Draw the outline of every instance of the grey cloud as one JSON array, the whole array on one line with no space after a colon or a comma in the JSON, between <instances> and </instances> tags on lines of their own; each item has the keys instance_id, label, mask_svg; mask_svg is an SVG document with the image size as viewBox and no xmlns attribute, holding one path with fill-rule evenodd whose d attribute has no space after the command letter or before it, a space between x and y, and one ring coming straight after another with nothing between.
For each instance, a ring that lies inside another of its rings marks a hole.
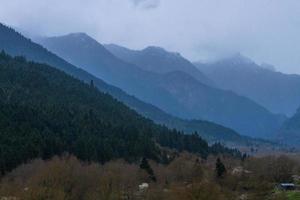
<instances>
[{"instance_id":1,"label":"grey cloud","mask_svg":"<svg viewBox=\"0 0 300 200\"><path fill-rule=\"evenodd\" d=\"M134 4L136 6L146 9L154 9L158 7L160 3L160 0L131 0Z\"/></svg>"},{"instance_id":2,"label":"grey cloud","mask_svg":"<svg viewBox=\"0 0 300 200\"><path fill-rule=\"evenodd\" d=\"M300 73L300 58L298 54L300 50L300 0L294 0L225 0L93 0L0 0L0 21L26 31L35 35L59 35L71 32L85 32L94 37L102 43L115 43L139 50L149 45L161 46L172 51L177 51L191 60L205 60L216 59L240 52L260 63L265 62L274 65L278 70L290 73Z\"/></svg>"}]
</instances>

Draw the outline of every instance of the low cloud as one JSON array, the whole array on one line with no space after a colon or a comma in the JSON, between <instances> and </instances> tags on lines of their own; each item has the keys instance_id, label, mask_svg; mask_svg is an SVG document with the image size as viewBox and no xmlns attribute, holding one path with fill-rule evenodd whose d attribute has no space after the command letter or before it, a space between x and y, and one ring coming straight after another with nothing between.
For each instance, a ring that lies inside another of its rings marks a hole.
<instances>
[{"instance_id":1,"label":"low cloud","mask_svg":"<svg viewBox=\"0 0 300 200\"><path fill-rule=\"evenodd\" d=\"M72 32L85 32L95 38L102 43L115 43L139 50L149 45L161 46L169 50L179 52L192 61L216 59L240 52L260 63L265 62L274 65L278 70L291 73L300 73L300 59L299 55L300 49L300 0L248 0L144 0L21 0L0 0L0 21L21 29L29 33L49 36L66 34Z\"/></svg>"},{"instance_id":2,"label":"low cloud","mask_svg":"<svg viewBox=\"0 0 300 200\"><path fill-rule=\"evenodd\" d=\"M160 0L131 0L134 4L135 6L145 9L154 9L158 7L160 3Z\"/></svg>"}]
</instances>

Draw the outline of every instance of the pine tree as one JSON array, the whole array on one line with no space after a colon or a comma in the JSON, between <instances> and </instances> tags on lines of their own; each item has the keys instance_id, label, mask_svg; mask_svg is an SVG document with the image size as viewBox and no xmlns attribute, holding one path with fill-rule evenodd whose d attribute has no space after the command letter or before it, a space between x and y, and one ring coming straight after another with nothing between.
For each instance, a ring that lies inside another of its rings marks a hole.
<instances>
[{"instance_id":1,"label":"pine tree","mask_svg":"<svg viewBox=\"0 0 300 200\"><path fill-rule=\"evenodd\" d=\"M90 85L91 88L94 88L94 82L95 81L91 80Z\"/></svg>"},{"instance_id":2,"label":"pine tree","mask_svg":"<svg viewBox=\"0 0 300 200\"><path fill-rule=\"evenodd\" d=\"M149 177L152 181L156 182L156 178L154 174L153 170L148 162L148 161L144 156L141 162L140 167L140 168L144 170L148 173Z\"/></svg>"},{"instance_id":3,"label":"pine tree","mask_svg":"<svg viewBox=\"0 0 300 200\"><path fill-rule=\"evenodd\" d=\"M219 178L224 177L222 176L226 173L226 169L225 166L221 161L219 157L216 162L216 167L215 172L216 170L216 176Z\"/></svg>"},{"instance_id":4,"label":"pine tree","mask_svg":"<svg viewBox=\"0 0 300 200\"><path fill-rule=\"evenodd\" d=\"M246 153L245 152L242 156L241 160L244 162L247 158L248 157Z\"/></svg>"}]
</instances>

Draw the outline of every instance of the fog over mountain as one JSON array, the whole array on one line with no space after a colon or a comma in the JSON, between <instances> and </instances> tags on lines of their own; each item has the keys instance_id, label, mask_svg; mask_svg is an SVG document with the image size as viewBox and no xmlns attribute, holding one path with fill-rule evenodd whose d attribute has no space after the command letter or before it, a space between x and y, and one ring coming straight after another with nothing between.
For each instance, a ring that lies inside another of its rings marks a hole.
<instances>
[{"instance_id":1,"label":"fog over mountain","mask_svg":"<svg viewBox=\"0 0 300 200\"><path fill-rule=\"evenodd\" d=\"M300 132L300 107L299 107L296 113L288 120L284 123L282 127L279 131L278 133L278 137L281 142L283 142L291 144L295 146L299 146L300 142L300 136L299 138ZM293 138L292 140L289 138Z\"/></svg>"},{"instance_id":2,"label":"fog over mountain","mask_svg":"<svg viewBox=\"0 0 300 200\"><path fill-rule=\"evenodd\" d=\"M229 0L225 1L211 0L190 0L186 1L178 0L70 0L57 0L42 1L36 0L15 0L1 1L0 12L0 21L18 28L34 35L62 35L72 32L85 32L103 43L116 43L134 49L142 49L150 45L160 46L169 50L178 52L192 61L201 61L223 58L238 52L248 56L258 63L264 62L274 65L279 71L291 73L300 73L300 58L298 54L300 47L299 29L300 9L300 2L296 0L275 1L269 0L255 0L247 1Z\"/></svg>"},{"instance_id":3,"label":"fog over mountain","mask_svg":"<svg viewBox=\"0 0 300 200\"><path fill-rule=\"evenodd\" d=\"M254 137L269 137L281 125L283 118L272 113L260 105L249 99L231 92L208 86L204 83L208 80L203 74L204 81L195 78L187 72L169 68L167 73L161 74L145 70L145 66L152 66L151 58L154 54L158 58L162 58L166 55L174 55L159 48L150 47L151 54L134 55L141 62L138 66L129 62L124 62L111 53L101 44L86 34L80 33L73 33L64 36L56 37L43 38L40 42L44 47L65 59L76 66L78 66L92 74L115 86L119 87L126 92L137 97L143 101L150 103L169 113L182 118L189 119L203 119L217 123L227 127L232 128L242 134ZM180 61L184 58L174 60L174 66L179 66L183 69L185 68ZM165 59L155 59L159 66L166 66ZM133 51L127 50L127 53L134 54Z\"/></svg>"},{"instance_id":4,"label":"fog over mountain","mask_svg":"<svg viewBox=\"0 0 300 200\"><path fill-rule=\"evenodd\" d=\"M162 48L150 46L140 51L136 51L132 50L114 44L105 45L105 47L113 54L119 58L127 62L132 63L147 71L151 71L156 73L163 74L168 73L174 71L182 71L190 75L199 81L210 86L214 85L214 83L200 71L198 70L196 66L183 57L178 53L173 52L169 52Z\"/></svg>"},{"instance_id":5,"label":"fog over mountain","mask_svg":"<svg viewBox=\"0 0 300 200\"><path fill-rule=\"evenodd\" d=\"M53 67L63 71L68 74L81 80L88 83L92 80L95 87L97 87L101 92L109 94L140 114L150 119L159 124L165 125L171 128L175 128L179 130L183 130L187 133L191 133L197 131L199 134L210 142L215 141L224 141L240 145L245 144L249 145L249 142L260 143L264 141L257 141L240 135L236 132L225 127L206 121L194 120L188 121L169 115L151 104L147 104L128 94L116 87L112 86L84 71L79 69L53 54L37 44L34 43L29 40L8 27L4 26L0 22L0 49L15 56L21 55L25 56L28 60L38 61L42 63L51 64ZM72 34L73 37L87 37L87 35L81 33L79 34ZM0 97L3 98L3 82L0 86ZM0 57L6 57L4 52L0 53ZM6 74L3 73L2 76L6 78ZM106 51L103 47L104 53Z\"/></svg>"},{"instance_id":6,"label":"fog over mountain","mask_svg":"<svg viewBox=\"0 0 300 200\"><path fill-rule=\"evenodd\" d=\"M300 200L300 0L0 0L0 200L88 200L93 199L116 200L192 200Z\"/></svg>"},{"instance_id":7,"label":"fog over mountain","mask_svg":"<svg viewBox=\"0 0 300 200\"><path fill-rule=\"evenodd\" d=\"M278 73L274 67L267 64L259 65L242 55L238 54L235 56L207 64L199 63L195 63L202 72L215 82L217 86L226 90L230 90L236 93L254 100L261 105L275 113L281 113L290 116L295 113L300 104L300 92L299 88L300 82L300 75L290 75L279 72Z\"/></svg>"}]
</instances>

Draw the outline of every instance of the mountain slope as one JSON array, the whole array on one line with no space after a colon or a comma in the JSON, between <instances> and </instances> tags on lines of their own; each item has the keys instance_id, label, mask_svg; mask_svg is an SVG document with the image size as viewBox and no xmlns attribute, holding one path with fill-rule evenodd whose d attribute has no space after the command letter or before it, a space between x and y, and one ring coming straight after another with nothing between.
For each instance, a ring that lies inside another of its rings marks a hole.
<instances>
[{"instance_id":1,"label":"mountain slope","mask_svg":"<svg viewBox=\"0 0 300 200\"><path fill-rule=\"evenodd\" d=\"M171 96L167 91L153 83L158 82L160 78L157 74L148 72L139 68L135 65L124 62L113 55L95 40L84 33L74 33L63 36L40 39L40 43L51 51L57 54L64 59L74 65L80 67L90 73L115 86L120 88L130 95L133 95L145 102L150 103L170 113L181 117L188 118L189 114L182 111L184 110L183 106L178 103L176 99ZM156 98L152 97L156 96Z\"/></svg>"},{"instance_id":2,"label":"mountain slope","mask_svg":"<svg viewBox=\"0 0 300 200\"><path fill-rule=\"evenodd\" d=\"M278 141L285 143L290 144L298 148L299 148L300 142L300 108L298 108L297 112L290 118L285 122L278 133L278 138L277 136Z\"/></svg>"},{"instance_id":3,"label":"mountain slope","mask_svg":"<svg viewBox=\"0 0 300 200\"><path fill-rule=\"evenodd\" d=\"M169 127L184 131L188 133L192 133L196 131L211 142L216 141L235 143L239 144L243 141L248 141L251 139L246 139L242 137L234 131L213 123L202 121L189 121L180 119L172 116L164 112L158 108L150 104L145 103L136 98L125 93L125 92L118 88L107 84L100 79L88 73L81 69L75 67L39 45L32 42L15 31L14 30L0 24L0 48L15 56L18 55L24 55L27 59L49 64L83 81L88 83L93 79L94 84L100 91L111 94L111 95L139 113L148 118L153 120L157 123L165 125Z\"/></svg>"},{"instance_id":4,"label":"mountain slope","mask_svg":"<svg viewBox=\"0 0 300 200\"><path fill-rule=\"evenodd\" d=\"M295 112L299 105L300 99L300 75L289 75L274 71L274 69L266 67L264 65L260 66L248 59L240 55L236 55L236 56L213 63L209 64L198 64L198 67L221 88L231 90L236 93L247 97L255 101L275 113L282 113L290 116Z\"/></svg>"},{"instance_id":5,"label":"mountain slope","mask_svg":"<svg viewBox=\"0 0 300 200\"><path fill-rule=\"evenodd\" d=\"M169 113L182 118L195 119L203 119L214 122L232 128L240 133L254 137L268 137L280 126L282 122L280 118L249 99L242 97L231 92L218 89L207 86L185 72L179 71L175 71L164 74L158 74L141 69L136 65L124 62L112 55L108 56L115 61L103 62L101 58L105 48L96 41L85 34L70 34L65 36L48 38L44 39L41 43L60 56L75 65L94 72L95 76L101 77L105 80L109 81L111 77L119 77L113 84L136 96L142 100L150 103L160 108ZM107 72L106 68L110 69L110 74L108 79L102 74ZM119 66L107 64L117 62L121 65ZM126 84L130 84L131 90L127 89ZM91 66L96 69L90 70Z\"/></svg>"},{"instance_id":6,"label":"mountain slope","mask_svg":"<svg viewBox=\"0 0 300 200\"><path fill-rule=\"evenodd\" d=\"M181 102L185 102L185 108L191 112L194 110L202 114L201 117L232 128L243 134L254 137L272 137L271 135L278 129L283 120L280 116L274 115L263 107L248 99L242 96L238 96L232 92L207 87L206 85L203 85L188 75L181 72L172 72L165 75L163 83L161 83L162 87L172 92L173 95ZM193 117L200 117L195 112Z\"/></svg>"},{"instance_id":7,"label":"mountain slope","mask_svg":"<svg viewBox=\"0 0 300 200\"><path fill-rule=\"evenodd\" d=\"M103 46L116 56L121 59L127 62L132 63L140 67L145 70L163 74L175 71L182 71L192 76L199 81L207 85L213 85L213 82L209 79L192 64L191 62L184 58L178 53L169 52L159 47L155 47L151 46L139 51L137 50L132 50L113 44Z\"/></svg>"},{"instance_id":8,"label":"mountain slope","mask_svg":"<svg viewBox=\"0 0 300 200\"><path fill-rule=\"evenodd\" d=\"M68 152L83 160L104 162L116 158L124 158L128 160L134 160L138 158L145 157L164 162L166 158L162 150L157 144L180 151L186 150L205 157L210 153L216 153L216 146L208 147L208 144L197 135L185 135L175 130L171 131L144 118L110 96L98 91L93 84L88 85L52 67L27 61L22 57L12 58L2 52L0 56L0 140L0 171L3 173L30 159L38 157L46 158ZM235 154L235 152L222 147L220 152Z\"/></svg>"}]
</instances>

